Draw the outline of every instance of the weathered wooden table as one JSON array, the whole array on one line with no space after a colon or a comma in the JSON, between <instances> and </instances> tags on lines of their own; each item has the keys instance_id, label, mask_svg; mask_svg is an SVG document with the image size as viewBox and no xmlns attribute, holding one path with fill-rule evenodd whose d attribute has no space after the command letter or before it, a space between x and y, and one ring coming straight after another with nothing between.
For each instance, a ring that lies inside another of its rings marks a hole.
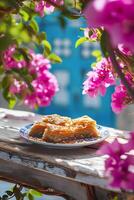
<instances>
[{"instance_id":1,"label":"weathered wooden table","mask_svg":"<svg viewBox=\"0 0 134 200\"><path fill-rule=\"evenodd\" d=\"M40 116L32 114L20 112L16 111L12 111L0 109L0 175L0 179L5 180L23 185L28 187L35 188L45 193L45 192L50 193L54 191L48 188L53 188L56 193L65 197L66 195L71 196L66 199L86 200L99 199L104 199L101 195L101 190L110 190L107 185L107 181L104 175L104 164L105 156L96 156L96 150L99 146L94 146L83 148L71 150L64 150L48 149L38 145L33 144L29 144L20 138L18 129L23 126L39 119ZM105 142L110 142L116 137L123 142L125 141L123 131L116 130L109 128L111 135Z\"/></svg>"}]
</instances>

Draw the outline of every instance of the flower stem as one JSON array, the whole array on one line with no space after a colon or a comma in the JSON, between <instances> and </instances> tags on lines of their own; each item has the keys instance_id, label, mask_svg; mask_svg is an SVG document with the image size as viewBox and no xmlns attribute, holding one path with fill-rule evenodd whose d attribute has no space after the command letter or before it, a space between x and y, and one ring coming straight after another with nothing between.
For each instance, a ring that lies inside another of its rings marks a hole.
<instances>
[{"instance_id":1,"label":"flower stem","mask_svg":"<svg viewBox=\"0 0 134 200\"><path fill-rule=\"evenodd\" d=\"M113 67L116 72L124 85L126 88L128 93L132 99L133 101L134 99L134 90L130 85L128 81L126 79L124 74L119 66L119 65L116 59L116 56L115 56L113 48L109 38L109 35L106 40L108 41L106 41L107 43L107 50L109 54Z\"/></svg>"}]
</instances>

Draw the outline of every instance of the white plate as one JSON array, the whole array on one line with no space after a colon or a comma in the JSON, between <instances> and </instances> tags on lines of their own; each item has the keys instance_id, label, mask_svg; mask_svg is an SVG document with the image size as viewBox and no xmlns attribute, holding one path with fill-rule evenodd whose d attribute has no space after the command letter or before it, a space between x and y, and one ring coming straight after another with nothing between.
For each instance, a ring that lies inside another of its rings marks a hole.
<instances>
[{"instance_id":1,"label":"white plate","mask_svg":"<svg viewBox=\"0 0 134 200\"><path fill-rule=\"evenodd\" d=\"M55 143L51 143L39 141L33 140L28 137L29 133L30 130L33 124L30 124L26 126L21 128L20 131L20 136L25 139L31 143L40 144L44 146L45 147L49 148L64 149L69 149L78 148L86 146L91 146L89 145L97 144L103 141L110 135L109 130L105 127L98 125L97 126L98 129L100 133L100 137L98 138L90 138L82 141L78 141L72 144L67 144Z\"/></svg>"}]
</instances>

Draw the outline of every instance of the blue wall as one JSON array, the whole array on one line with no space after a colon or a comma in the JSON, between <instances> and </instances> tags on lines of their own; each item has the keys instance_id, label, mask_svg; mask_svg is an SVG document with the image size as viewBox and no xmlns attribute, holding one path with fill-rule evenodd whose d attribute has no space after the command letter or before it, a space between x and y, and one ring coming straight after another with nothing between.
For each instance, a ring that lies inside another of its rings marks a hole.
<instances>
[{"instance_id":1,"label":"blue wall","mask_svg":"<svg viewBox=\"0 0 134 200\"><path fill-rule=\"evenodd\" d=\"M60 86L60 90L55 97L50 106L46 108L39 108L38 112L42 114L47 114L56 113L73 117L78 117L84 115L89 115L94 118L97 122L99 124L110 126L115 126L115 117L111 109L110 104L111 94L113 91L112 87L109 89L104 97L91 98L86 95L82 96L82 84L86 77L86 73L89 71L91 63L96 59L91 55L91 51L95 49L99 49L99 45L96 43L85 43L76 49L75 48L75 43L79 36L84 33L80 32L80 27L86 27L84 19L76 20L66 20L67 25L65 29L61 28L58 19L58 13L52 15L45 17L45 20L38 21L40 25L40 30L47 32L48 39L52 45L54 52L61 56L63 60L62 64L55 64L52 68L52 72L57 76Z\"/></svg>"}]
</instances>

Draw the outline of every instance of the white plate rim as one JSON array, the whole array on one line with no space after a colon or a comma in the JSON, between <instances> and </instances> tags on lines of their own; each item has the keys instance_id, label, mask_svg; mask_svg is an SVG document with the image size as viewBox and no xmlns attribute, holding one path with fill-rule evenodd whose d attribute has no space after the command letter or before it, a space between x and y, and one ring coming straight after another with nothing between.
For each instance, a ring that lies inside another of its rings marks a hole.
<instances>
[{"instance_id":1,"label":"white plate rim","mask_svg":"<svg viewBox=\"0 0 134 200\"><path fill-rule=\"evenodd\" d=\"M76 148L81 147L88 146L96 144L103 142L106 138L110 136L110 134L108 128L100 125L97 125L97 127L100 132L101 138L97 138L93 140L89 141L85 141L71 144L66 144L56 143L52 143L44 142L33 140L28 138L28 134L33 124L29 124L21 128L19 132L20 132L20 136L27 141L34 144L39 144L45 146L43 147L51 148L55 148L59 149L59 148L63 149L70 148Z\"/></svg>"}]
</instances>

